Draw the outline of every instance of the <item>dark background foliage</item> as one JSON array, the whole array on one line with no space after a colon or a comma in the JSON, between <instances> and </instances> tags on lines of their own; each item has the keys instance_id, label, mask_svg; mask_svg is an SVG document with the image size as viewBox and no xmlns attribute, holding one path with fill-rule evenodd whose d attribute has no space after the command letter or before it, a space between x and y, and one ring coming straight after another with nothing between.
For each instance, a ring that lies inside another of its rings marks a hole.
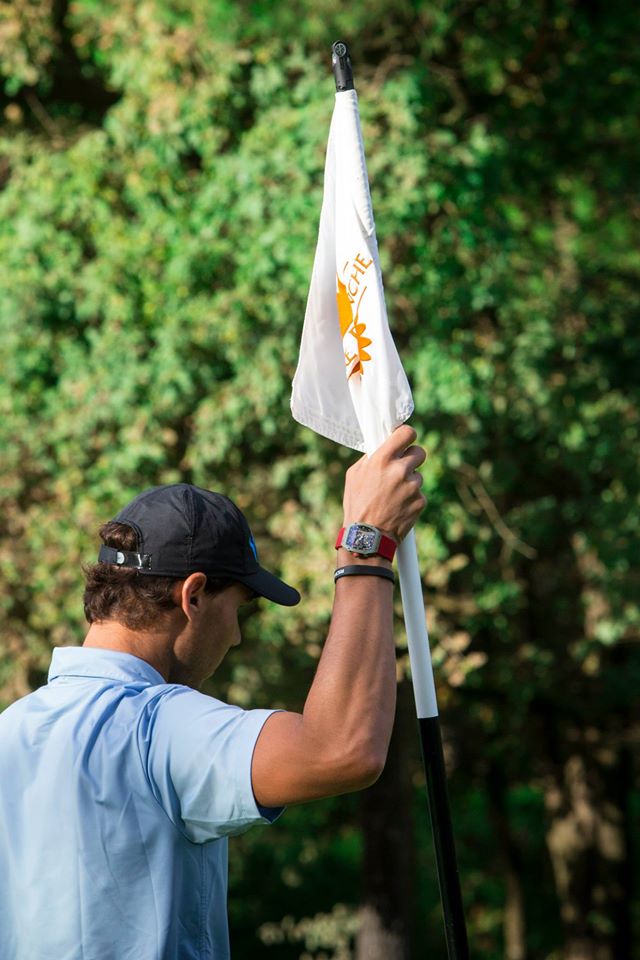
<instances>
[{"instance_id":1,"label":"dark background foliage","mask_svg":"<svg viewBox=\"0 0 640 960\"><path fill-rule=\"evenodd\" d=\"M0 3L0 323L2 336L0 522L0 684L4 705L44 681L51 646L82 641L81 563L93 559L97 526L144 486L183 479L226 491L248 512L265 561L302 588L306 601L293 612L261 607L245 622L246 643L211 683L210 691L246 706L302 705L327 626L331 600L332 539L339 521L342 476L352 455L292 423L288 404L317 230L333 84L328 61L331 41L348 39L354 60L391 324L414 389L416 427L431 453L424 475L430 502L418 535L473 956L487 960L630 960L637 935L638 713L639 335L639 19L636 4L571 0L362 3L201 0L15 0ZM277 827L236 840L231 863L230 913L236 958L444 956L441 923L411 703L405 640L398 620L399 715L392 755L381 783L362 795L291 810Z\"/></svg>"}]
</instances>

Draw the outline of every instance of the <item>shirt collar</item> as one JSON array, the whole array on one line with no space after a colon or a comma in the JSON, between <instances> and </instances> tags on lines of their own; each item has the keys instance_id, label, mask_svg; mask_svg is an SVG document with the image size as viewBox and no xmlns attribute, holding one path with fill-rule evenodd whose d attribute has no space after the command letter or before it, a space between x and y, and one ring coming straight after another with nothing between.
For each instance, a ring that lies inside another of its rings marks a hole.
<instances>
[{"instance_id":1,"label":"shirt collar","mask_svg":"<svg viewBox=\"0 0 640 960\"><path fill-rule=\"evenodd\" d=\"M49 682L61 676L78 676L109 679L125 683L142 683L146 685L166 684L166 682L160 673L146 661L131 654L102 648L84 647L60 647L54 649L48 676Z\"/></svg>"}]
</instances>

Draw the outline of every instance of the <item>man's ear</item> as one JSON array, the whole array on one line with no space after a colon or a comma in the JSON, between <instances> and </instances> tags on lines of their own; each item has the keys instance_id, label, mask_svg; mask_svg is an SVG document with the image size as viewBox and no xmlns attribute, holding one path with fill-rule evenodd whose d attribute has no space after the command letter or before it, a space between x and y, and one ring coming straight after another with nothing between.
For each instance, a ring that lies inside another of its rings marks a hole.
<instances>
[{"instance_id":1,"label":"man's ear","mask_svg":"<svg viewBox=\"0 0 640 960\"><path fill-rule=\"evenodd\" d=\"M198 609L199 602L204 593L207 580L206 575L201 572L197 572L190 575L183 582L180 591L180 597L178 603L188 620L192 620Z\"/></svg>"}]
</instances>

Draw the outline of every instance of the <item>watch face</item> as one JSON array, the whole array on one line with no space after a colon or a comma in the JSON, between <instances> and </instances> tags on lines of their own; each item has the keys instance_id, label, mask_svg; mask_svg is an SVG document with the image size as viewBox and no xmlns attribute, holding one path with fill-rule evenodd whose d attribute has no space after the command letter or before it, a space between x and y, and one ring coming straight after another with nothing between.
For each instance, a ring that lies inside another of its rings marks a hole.
<instances>
[{"instance_id":1,"label":"watch face","mask_svg":"<svg viewBox=\"0 0 640 960\"><path fill-rule=\"evenodd\" d=\"M348 530L344 545L349 550L355 553L370 554L374 554L378 546L379 532L364 525L352 525Z\"/></svg>"}]
</instances>

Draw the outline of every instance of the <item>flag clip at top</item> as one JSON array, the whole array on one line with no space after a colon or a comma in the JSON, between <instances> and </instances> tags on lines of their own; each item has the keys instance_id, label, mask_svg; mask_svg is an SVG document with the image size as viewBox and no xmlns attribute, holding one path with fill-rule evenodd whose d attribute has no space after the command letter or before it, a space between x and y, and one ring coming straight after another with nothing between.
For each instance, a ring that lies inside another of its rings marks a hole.
<instances>
[{"instance_id":1,"label":"flag clip at top","mask_svg":"<svg viewBox=\"0 0 640 960\"><path fill-rule=\"evenodd\" d=\"M332 63L337 91L341 91L354 89L353 73L350 56L346 44L341 41L336 41L332 47Z\"/></svg>"},{"instance_id":2,"label":"flag clip at top","mask_svg":"<svg viewBox=\"0 0 640 960\"><path fill-rule=\"evenodd\" d=\"M293 383L291 406L294 419L330 439L360 451L372 453L396 427L408 419L414 409L411 394L388 324L356 93L353 88L337 91L327 150L323 199L318 239L302 335L299 360Z\"/></svg>"}]
</instances>

